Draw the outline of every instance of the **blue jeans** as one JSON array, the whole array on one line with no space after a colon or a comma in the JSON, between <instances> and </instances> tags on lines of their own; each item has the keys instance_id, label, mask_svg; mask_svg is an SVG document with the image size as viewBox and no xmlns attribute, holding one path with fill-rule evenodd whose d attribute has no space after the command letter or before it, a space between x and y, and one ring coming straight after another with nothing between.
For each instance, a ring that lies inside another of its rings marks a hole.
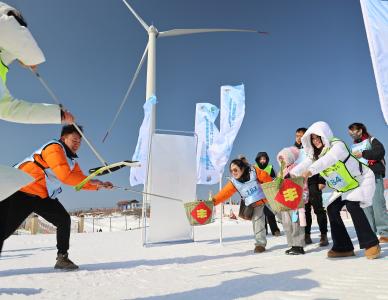
<instances>
[{"instance_id":1,"label":"blue jeans","mask_svg":"<svg viewBox=\"0 0 388 300\"><path fill-rule=\"evenodd\" d=\"M372 205L363 209L367 217L373 231L377 234L381 236L388 237L388 217L385 198L384 197L384 189L383 178L377 175L375 180L376 184L376 189L373 197L373 201Z\"/></svg>"}]
</instances>

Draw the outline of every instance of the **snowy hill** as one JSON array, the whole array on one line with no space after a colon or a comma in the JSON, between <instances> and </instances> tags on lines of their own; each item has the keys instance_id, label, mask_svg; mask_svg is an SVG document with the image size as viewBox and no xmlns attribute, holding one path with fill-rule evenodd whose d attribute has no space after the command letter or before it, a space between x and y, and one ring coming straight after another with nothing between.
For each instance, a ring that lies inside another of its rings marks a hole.
<instances>
[{"instance_id":1,"label":"snowy hill","mask_svg":"<svg viewBox=\"0 0 388 300\"><path fill-rule=\"evenodd\" d=\"M155 245L144 248L141 245L140 231L112 232L72 234L71 241L70 258L82 268L76 272L61 272L53 269L56 255L55 235L29 235L13 236L6 241L3 254L0 260L0 299L253 299L388 299L388 244L382 245L382 258L370 261L365 258L355 242L356 257L332 260L326 258L326 253L329 248L320 248L315 244L306 247L307 254L303 256L286 256L283 251L287 249L284 235L280 237L268 236L267 252L260 254L252 254L253 244L251 223L243 221L228 221L224 227L224 244L220 245L218 239L218 224L214 223L196 229L196 242L190 243ZM318 228L314 227L313 241L318 242ZM355 240L355 233L350 226L351 237ZM348 219L346 224L351 225Z\"/></svg>"}]
</instances>

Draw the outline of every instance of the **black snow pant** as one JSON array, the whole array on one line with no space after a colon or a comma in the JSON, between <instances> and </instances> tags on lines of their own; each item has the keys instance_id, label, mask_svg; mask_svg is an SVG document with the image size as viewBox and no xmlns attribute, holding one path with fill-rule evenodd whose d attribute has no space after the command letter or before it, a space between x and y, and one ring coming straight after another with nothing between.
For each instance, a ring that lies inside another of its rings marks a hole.
<instances>
[{"instance_id":1,"label":"black snow pant","mask_svg":"<svg viewBox=\"0 0 388 300\"><path fill-rule=\"evenodd\" d=\"M341 201L341 196L328 206L328 214L331 228L331 232L333 244L332 250L342 252L352 251L354 248L340 214L341 209L345 205L351 216L358 239L360 247L360 249L368 248L376 245L379 243L375 234L372 230L367 218L359 202L345 200Z\"/></svg>"},{"instance_id":2,"label":"black snow pant","mask_svg":"<svg viewBox=\"0 0 388 300\"><path fill-rule=\"evenodd\" d=\"M267 224L267 223L269 224L272 235L277 231L281 232L280 231L277 225L276 219L274 214L266 205L264 208L265 219L265 223L266 233L268 233Z\"/></svg>"},{"instance_id":3,"label":"black snow pant","mask_svg":"<svg viewBox=\"0 0 388 300\"><path fill-rule=\"evenodd\" d=\"M28 216L32 213L36 213L57 227L57 245L58 253L65 254L69 250L69 245L71 222L70 216L60 202L56 199L47 198L43 199L37 196L18 191L6 199L0 202L0 254L4 242L9 236L13 234Z\"/></svg>"},{"instance_id":4,"label":"black snow pant","mask_svg":"<svg viewBox=\"0 0 388 300\"><path fill-rule=\"evenodd\" d=\"M308 186L309 194L309 201L305 204L306 224L305 230L305 234L311 234L312 216L311 208L313 208L315 214L316 214L320 232L321 234L325 234L328 232L327 221L327 216L325 208L323 206L322 192L323 191L319 190L318 184L312 184Z\"/></svg>"}]
</instances>

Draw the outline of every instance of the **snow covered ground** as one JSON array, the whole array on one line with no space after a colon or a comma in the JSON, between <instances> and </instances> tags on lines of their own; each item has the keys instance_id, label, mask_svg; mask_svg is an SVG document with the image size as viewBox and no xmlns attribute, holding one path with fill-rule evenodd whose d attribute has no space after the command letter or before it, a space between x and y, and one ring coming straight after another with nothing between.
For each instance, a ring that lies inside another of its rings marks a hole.
<instances>
[{"instance_id":1,"label":"snow covered ground","mask_svg":"<svg viewBox=\"0 0 388 300\"><path fill-rule=\"evenodd\" d=\"M72 234L71 241L70 258L82 268L75 272L61 272L53 269L56 253L54 234L13 236L6 241L3 255L0 259L0 299L299 299L388 299L388 244L382 245L383 254L381 259L368 261L359 249L350 220L346 220L356 248L357 257L332 260L326 258L326 253L329 248L320 248L315 244L306 247L307 254L303 256L288 256L284 254L286 241L284 236L276 237L268 236L268 251L261 254L252 254L253 245L251 223L243 221L229 221L224 224L224 243L220 246L218 238L219 229L216 223L196 228L196 242L190 243L155 245L142 248L140 231L112 232ZM319 241L319 234L315 225L313 237L314 243Z\"/></svg>"}]
</instances>

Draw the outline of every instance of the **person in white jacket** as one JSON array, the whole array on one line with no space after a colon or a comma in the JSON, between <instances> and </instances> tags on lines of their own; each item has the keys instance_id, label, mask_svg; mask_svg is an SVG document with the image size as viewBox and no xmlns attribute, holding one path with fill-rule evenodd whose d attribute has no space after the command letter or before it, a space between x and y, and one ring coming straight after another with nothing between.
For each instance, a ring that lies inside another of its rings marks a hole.
<instances>
[{"instance_id":1,"label":"person in white jacket","mask_svg":"<svg viewBox=\"0 0 388 300\"><path fill-rule=\"evenodd\" d=\"M380 254L380 249L379 242L375 234L372 230L362 208L367 207L371 205L375 189L375 178L373 173L367 166L360 163L351 153L345 143L338 139L334 138L332 131L327 123L321 121L312 124L302 138L302 143L307 156L306 159L291 170L291 175L296 176L304 176L306 179L314 175L319 174L326 180L328 186L335 190L328 206L328 212L333 243L333 247L328 253L328 257L332 258L339 257L354 256L354 248L340 215L341 209L345 204L352 218L361 249L365 249L365 256L370 259L377 258Z\"/></svg>"},{"instance_id":2,"label":"person in white jacket","mask_svg":"<svg viewBox=\"0 0 388 300\"><path fill-rule=\"evenodd\" d=\"M298 255L305 254L304 248L305 244L305 228L306 224L305 207L287 211L281 211L281 217L283 228L286 233L287 241L289 247L292 247L284 252L288 255ZM277 160L281 169L284 162L285 168L283 171L283 178L287 178L290 177L290 173L297 164L296 163L300 154L300 150L297 147L293 146L291 147L283 148L277 155ZM306 183L303 193L302 201L306 202L308 198L308 192L307 185Z\"/></svg>"},{"instance_id":3,"label":"person in white jacket","mask_svg":"<svg viewBox=\"0 0 388 300\"><path fill-rule=\"evenodd\" d=\"M67 111L62 111L58 105L41 103L33 103L13 98L6 86L8 68L13 61L17 60L24 66L34 69L40 64L44 62L45 58L41 50L27 27L27 24L19 11L5 3L0 2L0 119L13 122L35 124L60 124L61 122L72 123L74 120L73 116Z\"/></svg>"},{"instance_id":4,"label":"person in white jacket","mask_svg":"<svg viewBox=\"0 0 388 300\"><path fill-rule=\"evenodd\" d=\"M6 84L9 65L16 60L23 66L36 70L37 66L45 61L44 55L27 27L27 24L19 11L3 2L0 2L0 119L6 121L31 124L49 124L74 123L74 116L69 112L61 109L59 105L54 104L34 103L14 98L9 91ZM0 201L11 195L24 185L28 183L30 179L13 168L5 166L0 166Z\"/></svg>"}]
</instances>

